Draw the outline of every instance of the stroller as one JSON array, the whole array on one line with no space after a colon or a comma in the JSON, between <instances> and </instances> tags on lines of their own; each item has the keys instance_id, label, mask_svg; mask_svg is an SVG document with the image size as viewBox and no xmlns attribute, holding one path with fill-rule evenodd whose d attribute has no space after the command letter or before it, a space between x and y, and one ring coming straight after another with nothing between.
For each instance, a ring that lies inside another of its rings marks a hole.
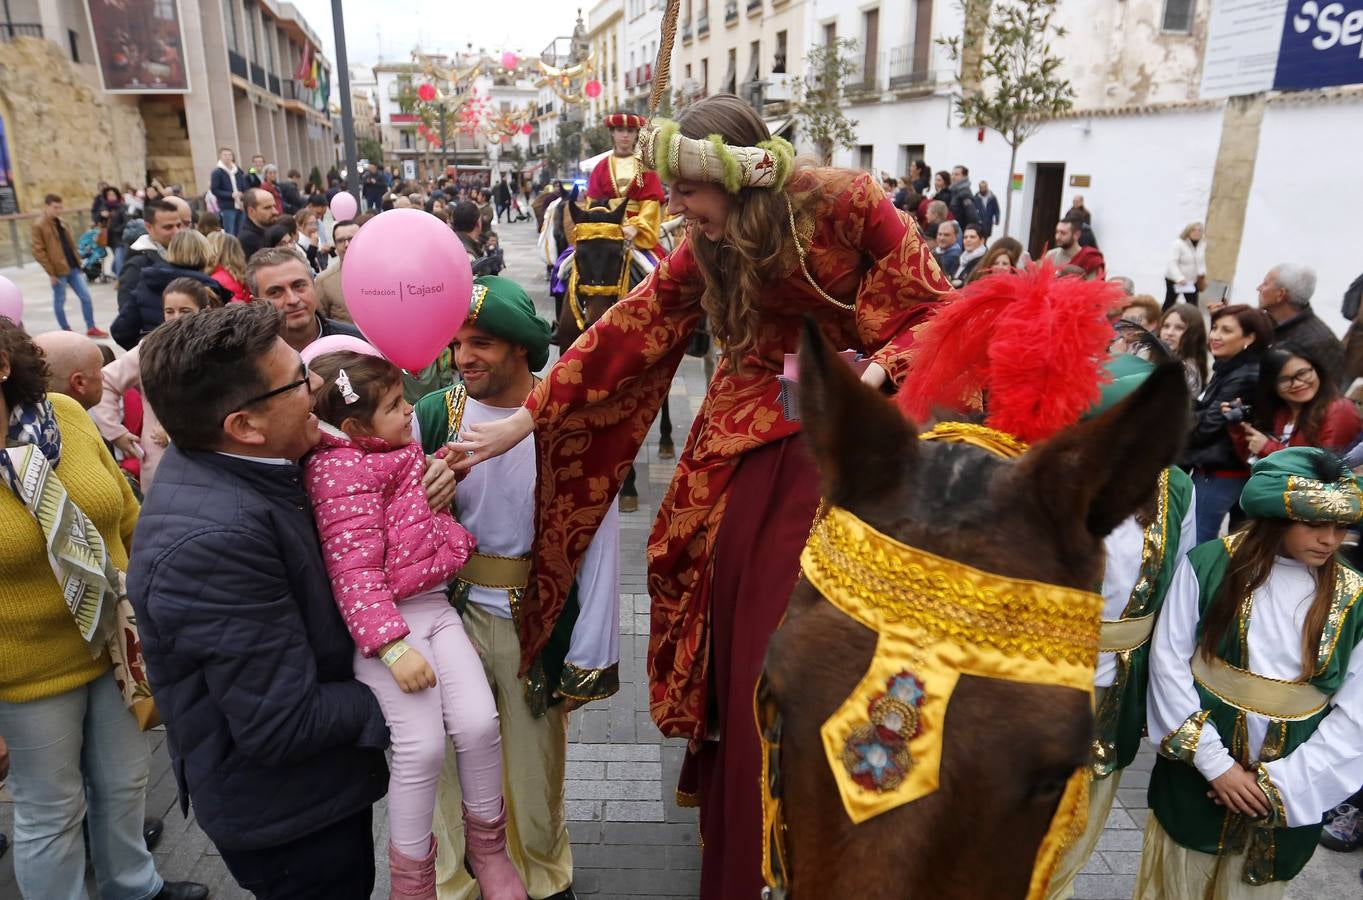
<instances>
[{"instance_id":1,"label":"stroller","mask_svg":"<svg viewBox=\"0 0 1363 900\"><path fill-rule=\"evenodd\" d=\"M108 249L97 242L101 232L100 228L92 227L83 233L77 241L77 252L82 270L87 280L92 283L106 283L112 280L104 271L104 262L108 255Z\"/></svg>"}]
</instances>

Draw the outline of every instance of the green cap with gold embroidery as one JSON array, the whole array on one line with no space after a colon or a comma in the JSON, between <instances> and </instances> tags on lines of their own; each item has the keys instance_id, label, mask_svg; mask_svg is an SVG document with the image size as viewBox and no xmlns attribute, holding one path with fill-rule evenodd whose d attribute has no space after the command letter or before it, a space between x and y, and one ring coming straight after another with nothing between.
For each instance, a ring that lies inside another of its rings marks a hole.
<instances>
[{"instance_id":1,"label":"green cap with gold embroidery","mask_svg":"<svg viewBox=\"0 0 1363 900\"><path fill-rule=\"evenodd\" d=\"M1271 454L1255 463L1240 499L1242 510L1251 518L1283 518L1304 522L1351 525L1363 518L1363 494L1352 471L1330 451L1311 447L1289 447Z\"/></svg>"},{"instance_id":2,"label":"green cap with gold embroidery","mask_svg":"<svg viewBox=\"0 0 1363 900\"><path fill-rule=\"evenodd\" d=\"M499 276L480 276L474 279L470 305L466 323L486 331L498 337L526 348L528 366L533 373L539 371L548 362L551 327L547 321L536 314L535 307L523 288L511 279Z\"/></svg>"}]
</instances>

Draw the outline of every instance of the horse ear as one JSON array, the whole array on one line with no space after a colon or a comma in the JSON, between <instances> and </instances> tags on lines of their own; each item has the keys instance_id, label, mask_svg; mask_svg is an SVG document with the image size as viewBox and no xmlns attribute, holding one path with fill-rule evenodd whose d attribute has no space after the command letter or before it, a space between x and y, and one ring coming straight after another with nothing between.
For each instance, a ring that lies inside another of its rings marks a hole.
<instances>
[{"instance_id":1,"label":"horse ear","mask_svg":"<svg viewBox=\"0 0 1363 900\"><path fill-rule=\"evenodd\" d=\"M574 226L578 223L577 215L579 211L577 204L572 202L567 202L566 204L568 216Z\"/></svg>"},{"instance_id":2,"label":"horse ear","mask_svg":"<svg viewBox=\"0 0 1363 900\"><path fill-rule=\"evenodd\" d=\"M1028 481L1040 507L1047 510L1058 528L1070 532L1076 542L1084 537L1079 528L1093 538L1104 538L1148 500L1160 471L1173 464L1181 449L1190 424L1189 397L1182 364L1173 362L1160 365L1139 388L1116 406L1094 419L1069 428L1029 452L1018 464L1018 474Z\"/></svg>"},{"instance_id":3,"label":"horse ear","mask_svg":"<svg viewBox=\"0 0 1363 900\"><path fill-rule=\"evenodd\" d=\"M799 398L803 432L812 450L822 479L822 496L834 505L850 506L859 500L883 496L903 483L903 472L917 460L917 435L913 425L879 392L863 383L823 336L812 317L805 317L799 359Z\"/></svg>"},{"instance_id":4,"label":"horse ear","mask_svg":"<svg viewBox=\"0 0 1363 900\"><path fill-rule=\"evenodd\" d=\"M628 199L620 199L611 210L609 220L617 224L623 225L628 213Z\"/></svg>"}]
</instances>

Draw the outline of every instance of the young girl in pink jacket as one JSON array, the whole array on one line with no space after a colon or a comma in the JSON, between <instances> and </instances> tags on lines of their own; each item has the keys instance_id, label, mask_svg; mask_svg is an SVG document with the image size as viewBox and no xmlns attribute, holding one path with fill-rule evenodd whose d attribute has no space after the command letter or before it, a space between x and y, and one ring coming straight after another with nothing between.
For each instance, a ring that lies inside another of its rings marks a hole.
<instances>
[{"instance_id":1,"label":"young girl in pink jacket","mask_svg":"<svg viewBox=\"0 0 1363 900\"><path fill-rule=\"evenodd\" d=\"M454 742L463 797L467 852L466 861L487 900L526 900L526 891L505 849L506 814L502 793L502 770L498 716L480 659L443 589L472 553L474 538L447 512L428 509L422 483L425 461L420 445L412 441L412 407L403 400L401 370L375 353L335 352L316 356L310 367L325 381L314 402L323 435L320 444L304 463L306 488L311 499L335 598L356 645L355 676L374 691L390 728L393 752L388 796L392 898L434 900L436 847L431 825L447 736Z\"/></svg>"}]
</instances>

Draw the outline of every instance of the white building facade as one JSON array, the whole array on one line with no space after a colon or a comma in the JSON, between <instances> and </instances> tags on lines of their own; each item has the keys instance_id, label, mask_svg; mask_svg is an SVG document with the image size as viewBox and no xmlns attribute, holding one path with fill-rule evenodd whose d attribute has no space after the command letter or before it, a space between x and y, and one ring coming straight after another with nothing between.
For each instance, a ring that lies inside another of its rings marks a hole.
<instances>
[{"instance_id":1,"label":"white building facade","mask_svg":"<svg viewBox=\"0 0 1363 900\"><path fill-rule=\"evenodd\" d=\"M1356 242L1363 199L1363 168L1355 161L1363 136L1363 90L1353 87L1260 95L1245 102L1198 99L1211 0L1127 0L1119 5L1059 4L1056 22L1068 31L1055 45L1076 95L1072 113L1043 125L1022 147L1010 173L1010 149L998 134L960 125L953 109L954 65L936 39L962 34L962 14L957 0L884 0L879 5L842 0L815 0L809 5L815 41L849 36L859 42L860 77L845 88L846 114L857 122L858 146L837 149L835 164L887 175L904 176L911 158L924 158L936 172L964 164L976 188L985 179L1003 204L1012 187L1011 233L1034 253L1045 245L1076 194L1084 196L1110 274L1132 277L1138 292L1163 297L1165 268L1173 242L1188 222L1207 222L1210 278L1224 284L1229 301L1254 304L1258 282L1273 264L1289 261L1312 265L1319 274L1315 310L1341 334L1346 326L1338 310L1341 294L1363 267L1356 254L1332 252L1342 238ZM1301 208L1301 194L1276 188L1292 170L1313 178L1330 173L1327 193L1340 216ZM1215 198L1212 190L1220 164L1222 178Z\"/></svg>"}]
</instances>

